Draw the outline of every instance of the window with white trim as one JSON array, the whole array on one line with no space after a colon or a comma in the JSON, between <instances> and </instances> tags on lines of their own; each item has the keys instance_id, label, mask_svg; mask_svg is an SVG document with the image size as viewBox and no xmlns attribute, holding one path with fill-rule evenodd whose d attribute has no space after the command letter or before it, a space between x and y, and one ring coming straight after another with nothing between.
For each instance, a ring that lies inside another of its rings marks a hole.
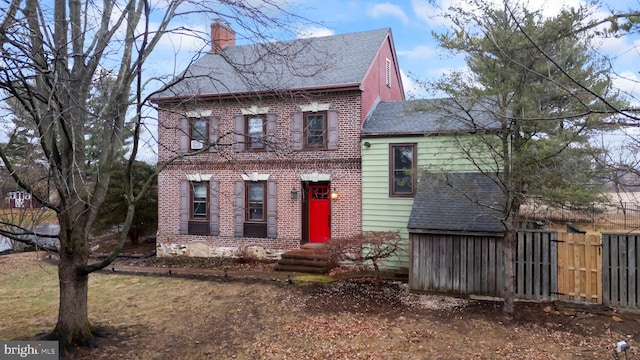
<instances>
[{"instance_id":1,"label":"window with white trim","mask_svg":"<svg viewBox=\"0 0 640 360\"><path fill-rule=\"evenodd\" d=\"M189 118L190 128L190 149L195 151L203 148L207 141L208 137L208 121L204 118Z\"/></svg>"},{"instance_id":2,"label":"window with white trim","mask_svg":"<svg viewBox=\"0 0 640 360\"><path fill-rule=\"evenodd\" d=\"M248 150L265 150L266 126L267 124L265 116L249 115L251 116L246 116L245 121L246 121L245 128L247 134L245 144L245 148Z\"/></svg>"}]
</instances>

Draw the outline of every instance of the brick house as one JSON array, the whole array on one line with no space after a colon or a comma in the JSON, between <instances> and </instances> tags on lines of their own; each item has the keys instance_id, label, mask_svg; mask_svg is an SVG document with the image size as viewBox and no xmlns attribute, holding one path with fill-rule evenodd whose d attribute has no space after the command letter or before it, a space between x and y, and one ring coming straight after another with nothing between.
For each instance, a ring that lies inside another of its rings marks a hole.
<instances>
[{"instance_id":1,"label":"brick house","mask_svg":"<svg viewBox=\"0 0 640 360\"><path fill-rule=\"evenodd\" d=\"M211 25L212 50L186 68L181 80L154 98L158 108L159 163L175 158L158 176L159 223L157 237L158 255L226 256L249 249L262 256L276 258L285 251L296 249L306 243L322 243L333 237L342 237L361 233L361 206L362 202L361 143L360 138L363 122L378 102L405 99L391 32L385 29L293 41L235 46L235 32L218 21Z\"/></svg>"}]
</instances>

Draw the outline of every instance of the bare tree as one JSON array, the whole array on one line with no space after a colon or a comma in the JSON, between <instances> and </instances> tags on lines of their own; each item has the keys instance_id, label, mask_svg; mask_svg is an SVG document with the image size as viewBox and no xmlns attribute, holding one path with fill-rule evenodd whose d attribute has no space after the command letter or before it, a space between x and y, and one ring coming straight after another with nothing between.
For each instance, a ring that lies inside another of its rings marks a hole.
<instances>
[{"instance_id":1,"label":"bare tree","mask_svg":"<svg viewBox=\"0 0 640 360\"><path fill-rule=\"evenodd\" d=\"M56 327L47 338L59 340L62 347L97 345L95 337L97 330L88 320L87 297L89 274L105 267L116 258L124 243L137 205L145 195L153 177L175 158L189 155L181 154L158 166L156 171L135 193L132 184L132 169L149 119L145 117L148 98L154 95L143 87L152 80L144 71L161 40L169 36L190 36L205 43L203 33L180 25L197 17L207 24L215 17L236 23L250 40L262 39L264 43L276 31L287 31L295 16L281 8L278 1L267 0L255 2L178 0L155 3L146 0L134 1L63 1L14 0L0 4L0 87L4 100L11 98L32 123L39 147L43 152L54 195L39 193L30 180L23 176L5 147L0 148L0 158L18 186L30 193L46 207L55 211L60 228L59 267L60 305ZM118 246L102 261L90 262L88 238L108 189L117 156L123 145L123 134L128 124L133 130L133 138L129 150L125 173L124 196L127 202L127 212ZM104 93L98 104L90 103L92 84L105 76L109 77L109 91ZM185 79L166 74L152 83L161 91ZM99 156L88 172L85 147L90 136ZM20 239L20 233L6 228L1 233ZM94 130L87 134L87 125L91 120Z\"/></svg>"}]
</instances>

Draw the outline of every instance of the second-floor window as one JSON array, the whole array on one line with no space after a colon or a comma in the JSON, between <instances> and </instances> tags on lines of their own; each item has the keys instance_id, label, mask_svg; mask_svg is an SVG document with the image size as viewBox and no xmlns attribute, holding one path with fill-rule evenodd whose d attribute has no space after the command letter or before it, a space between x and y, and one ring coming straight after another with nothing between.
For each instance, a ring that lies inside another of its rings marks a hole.
<instances>
[{"instance_id":1,"label":"second-floor window","mask_svg":"<svg viewBox=\"0 0 640 360\"><path fill-rule=\"evenodd\" d=\"M416 144L390 144L390 196L404 197L409 197L414 196L416 183Z\"/></svg>"},{"instance_id":2,"label":"second-floor window","mask_svg":"<svg viewBox=\"0 0 640 360\"><path fill-rule=\"evenodd\" d=\"M255 116L247 116L245 120L246 122L245 127L247 135L246 137L245 148L248 150L265 150L266 146L265 142L266 134L266 118L261 116Z\"/></svg>"},{"instance_id":3,"label":"second-floor window","mask_svg":"<svg viewBox=\"0 0 640 360\"><path fill-rule=\"evenodd\" d=\"M189 119L190 123L190 149L195 151L202 149L207 141L208 137L208 127L207 120L203 118L193 118Z\"/></svg>"},{"instance_id":4,"label":"second-floor window","mask_svg":"<svg viewBox=\"0 0 640 360\"><path fill-rule=\"evenodd\" d=\"M319 112L317 113L304 113L304 147L308 149L327 149L327 119L326 112Z\"/></svg>"}]
</instances>

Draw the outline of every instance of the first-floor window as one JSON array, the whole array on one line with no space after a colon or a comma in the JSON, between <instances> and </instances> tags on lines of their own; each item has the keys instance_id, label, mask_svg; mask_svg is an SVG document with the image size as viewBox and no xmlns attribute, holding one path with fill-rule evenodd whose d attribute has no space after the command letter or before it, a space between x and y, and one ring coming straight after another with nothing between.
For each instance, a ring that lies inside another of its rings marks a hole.
<instances>
[{"instance_id":1,"label":"first-floor window","mask_svg":"<svg viewBox=\"0 0 640 360\"><path fill-rule=\"evenodd\" d=\"M265 222L266 220L265 207L266 201L265 197L266 193L265 184L267 183L261 182L246 182L246 188L247 200L245 221L250 222Z\"/></svg>"},{"instance_id":2,"label":"first-floor window","mask_svg":"<svg viewBox=\"0 0 640 360\"><path fill-rule=\"evenodd\" d=\"M392 144L390 147L390 196L405 196L409 197L415 195L416 175L416 144Z\"/></svg>"},{"instance_id":3,"label":"first-floor window","mask_svg":"<svg viewBox=\"0 0 640 360\"><path fill-rule=\"evenodd\" d=\"M192 210L191 215L191 219L196 220L208 220L208 200L208 190L209 186L207 182L192 182L191 196Z\"/></svg>"}]
</instances>

